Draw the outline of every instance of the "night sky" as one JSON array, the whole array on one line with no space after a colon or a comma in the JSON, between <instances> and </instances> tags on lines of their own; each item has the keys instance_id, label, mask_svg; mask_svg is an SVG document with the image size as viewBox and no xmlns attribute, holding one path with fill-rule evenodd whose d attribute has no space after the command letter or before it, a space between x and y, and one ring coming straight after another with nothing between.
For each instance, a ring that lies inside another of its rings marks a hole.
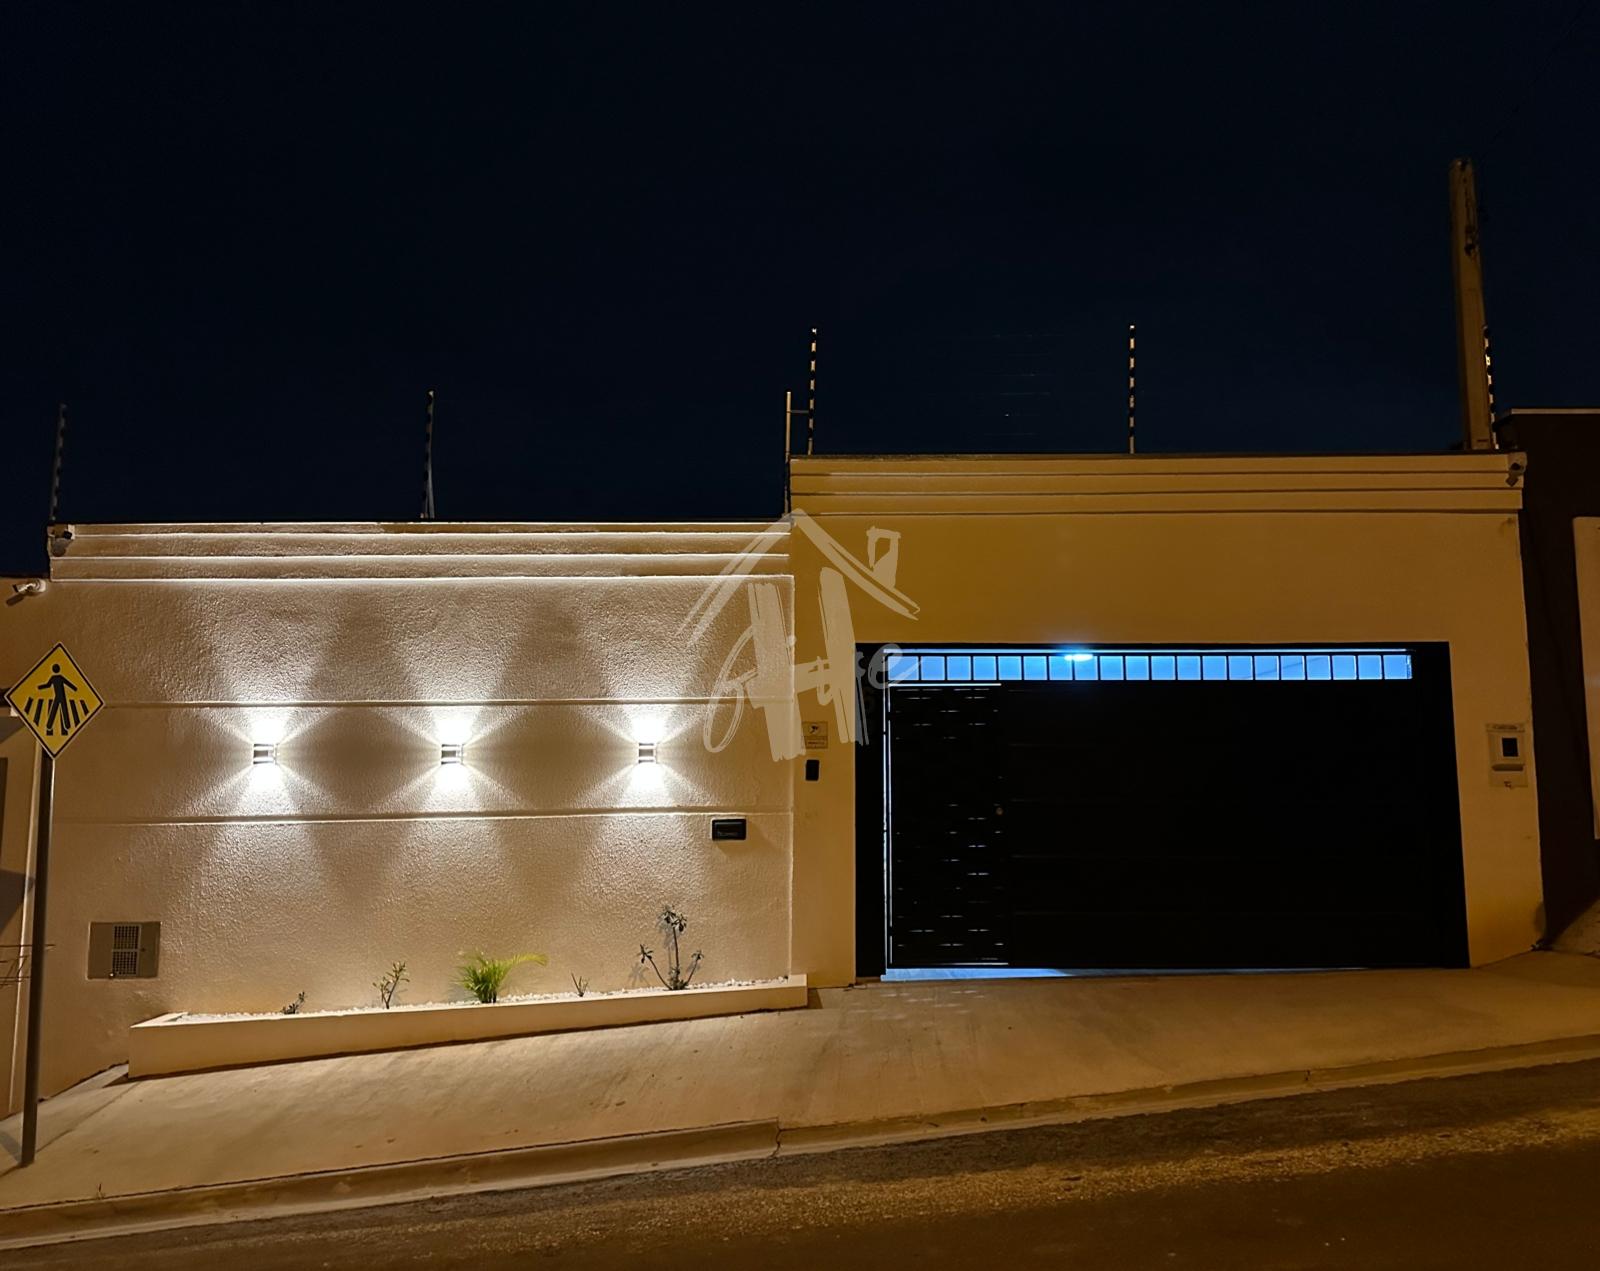
<instances>
[{"instance_id":1,"label":"night sky","mask_svg":"<svg viewBox=\"0 0 1600 1271\"><path fill-rule=\"evenodd\" d=\"M40 572L56 401L73 410L60 516L77 521L413 519L419 511L425 389L439 392L436 485L441 520L764 519L781 511L782 392L803 387L807 330L819 326L818 451L1115 451L1123 445L1123 332L1140 324L1140 448L1153 451L1439 450L1459 437L1445 171L1457 154L1478 162L1499 406L1600 406L1597 111L1600 5L1563 0L1495 4L1035 5L656 5L31 4L0 9L3 110L0 573Z\"/></svg>"}]
</instances>

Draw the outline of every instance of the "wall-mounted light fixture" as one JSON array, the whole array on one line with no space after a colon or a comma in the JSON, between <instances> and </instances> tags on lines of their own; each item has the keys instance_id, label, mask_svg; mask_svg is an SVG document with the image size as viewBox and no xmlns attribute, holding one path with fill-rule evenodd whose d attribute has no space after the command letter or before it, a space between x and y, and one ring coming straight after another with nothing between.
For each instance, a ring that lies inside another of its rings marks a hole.
<instances>
[{"instance_id":1,"label":"wall-mounted light fixture","mask_svg":"<svg viewBox=\"0 0 1600 1271\"><path fill-rule=\"evenodd\" d=\"M464 762L464 743L442 743L440 750L440 761L441 765L460 764Z\"/></svg>"},{"instance_id":2,"label":"wall-mounted light fixture","mask_svg":"<svg viewBox=\"0 0 1600 1271\"><path fill-rule=\"evenodd\" d=\"M276 753L277 748L275 743L253 743L252 754L252 765L272 765L277 763Z\"/></svg>"},{"instance_id":3,"label":"wall-mounted light fixture","mask_svg":"<svg viewBox=\"0 0 1600 1271\"><path fill-rule=\"evenodd\" d=\"M657 743L653 741L638 741L638 763L657 763Z\"/></svg>"}]
</instances>

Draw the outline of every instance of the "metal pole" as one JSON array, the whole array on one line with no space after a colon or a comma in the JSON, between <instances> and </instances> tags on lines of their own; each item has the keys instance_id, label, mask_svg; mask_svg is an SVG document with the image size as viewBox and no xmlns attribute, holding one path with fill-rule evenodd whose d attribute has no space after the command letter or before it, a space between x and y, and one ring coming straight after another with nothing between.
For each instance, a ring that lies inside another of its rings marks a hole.
<instances>
[{"instance_id":1,"label":"metal pole","mask_svg":"<svg viewBox=\"0 0 1600 1271\"><path fill-rule=\"evenodd\" d=\"M50 845L54 758L47 750L41 750L33 893L31 911L32 932L28 976L28 1012L21 1153L18 1167L30 1166L36 1155L46 936L46 911L49 849Z\"/></svg>"},{"instance_id":2,"label":"metal pole","mask_svg":"<svg viewBox=\"0 0 1600 1271\"><path fill-rule=\"evenodd\" d=\"M817 356L817 329L812 327L811 331L806 434L806 455L813 455L814 443L815 403Z\"/></svg>"},{"instance_id":3,"label":"metal pole","mask_svg":"<svg viewBox=\"0 0 1600 1271\"><path fill-rule=\"evenodd\" d=\"M435 414L435 393L431 389L427 391L426 427L425 434L425 473L421 519L430 521L435 519L434 485L433 480L433 441Z\"/></svg>"},{"instance_id":4,"label":"metal pole","mask_svg":"<svg viewBox=\"0 0 1600 1271\"><path fill-rule=\"evenodd\" d=\"M47 527L57 524L59 509L59 496L63 463L65 434L67 428L68 408L65 403L58 403L58 414L52 470L48 520Z\"/></svg>"},{"instance_id":5,"label":"metal pole","mask_svg":"<svg viewBox=\"0 0 1600 1271\"><path fill-rule=\"evenodd\" d=\"M785 390L785 448L784 471L784 512L786 516L791 510L791 493L789 467L792 454L792 390Z\"/></svg>"},{"instance_id":6,"label":"metal pole","mask_svg":"<svg viewBox=\"0 0 1600 1271\"><path fill-rule=\"evenodd\" d=\"M1131 455L1136 453L1135 427L1136 423L1136 325L1130 324L1128 328L1128 367L1127 434L1127 453Z\"/></svg>"}]
</instances>

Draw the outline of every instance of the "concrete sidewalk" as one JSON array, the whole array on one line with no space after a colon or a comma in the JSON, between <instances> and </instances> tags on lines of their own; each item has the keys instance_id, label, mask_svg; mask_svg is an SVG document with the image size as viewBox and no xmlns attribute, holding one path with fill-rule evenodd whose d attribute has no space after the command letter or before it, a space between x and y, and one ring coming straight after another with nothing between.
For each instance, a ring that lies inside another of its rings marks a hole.
<instances>
[{"instance_id":1,"label":"concrete sidewalk","mask_svg":"<svg viewBox=\"0 0 1600 1271\"><path fill-rule=\"evenodd\" d=\"M39 1159L28 1171L13 1167L18 1117L0 1127L0 1245L597 1175L674 1164L1084 1116L1600 1054L1600 958L1537 952L1484 969L883 984L821 992L813 1009L535 1037L134 1081L109 1073L43 1105Z\"/></svg>"}]
</instances>

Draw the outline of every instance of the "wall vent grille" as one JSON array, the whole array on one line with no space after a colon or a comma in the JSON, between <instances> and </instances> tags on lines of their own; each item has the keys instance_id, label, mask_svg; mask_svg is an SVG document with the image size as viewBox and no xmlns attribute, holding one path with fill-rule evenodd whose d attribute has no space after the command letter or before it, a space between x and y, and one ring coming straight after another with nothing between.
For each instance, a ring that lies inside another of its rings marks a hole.
<instances>
[{"instance_id":1,"label":"wall vent grille","mask_svg":"<svg viewBox=\"0 0 1600 1271\"><path fill-rule=\"evenodd\" d=\"M113 925L111 963L111 973L112 977L137 975L139 968L140 924L120 923Z\"/></svg>"},{"instance_id":2,"label":"wall vent grille","mask_svg":"<svg viewBox=\"0 0 1600 1271\"><path fill-rule=\"evenodd\" d=\"M92 979L135 978L153 978L157 974L160 928L159 922L105 922L90 924L89 954L87 975Z\"/></svg>"}]
</instances>

